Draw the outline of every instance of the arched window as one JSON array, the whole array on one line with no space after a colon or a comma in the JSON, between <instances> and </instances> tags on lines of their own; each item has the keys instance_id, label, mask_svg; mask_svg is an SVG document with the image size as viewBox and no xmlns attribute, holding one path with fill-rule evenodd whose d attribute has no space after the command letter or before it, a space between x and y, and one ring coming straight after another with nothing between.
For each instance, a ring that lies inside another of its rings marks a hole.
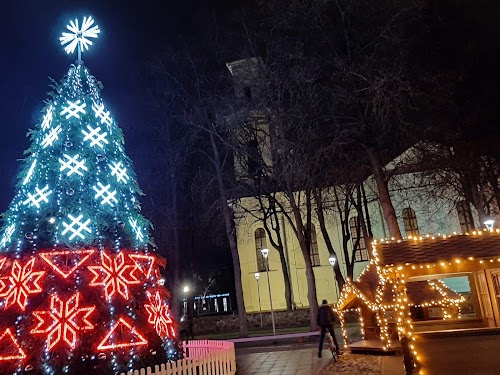
<instances>
[{"instance_id":1,"label":"arched window","mask_svg":"<svg viewBox=\"0 0 500 375\"><path fill-rule=\"evenodd\" d=\"M316 233L315 226L311 224L310 255L312 266L320 266L320 260Z\"/></svg>"},{"instance_id":2,"label":"arched window","mask_svg":"<svg viewBox=\"0 0 500 375\"><path fill-rule=\"evenodd\" d=\"M368 250L366 246L365 241L361 227L361 223L359 223L357 216L350 218L349 222L351 238L353 246L354 258L354 262L369 261L369 255Z\"/></svg>"},{"instance_id":3,"label":"arched window","mask_svg":"<svg viewBox=\"0 0 500 375\"><path fill-rule=\"evenodd\" d=\"M408 207L408 208L403 209L402 213L406 235L407 237L412 236L420 236L417 220L415 212L412 208Z\"/></svg>"},{"instance_id":4,"label":"arched window","mask_svg":"<svg viewBox=\"0 0 500 375\"><path fill-rule=\"evenodd\" d=\"M472 231L475 229L474 222L471 210L470 205L467 201L464 200L457 202L456 207L459 221L461 230L464 233Z\"/></svg>"},{"instance_id":5,"label":"arched window","mask_svg":"<svg viewBox=\"0 0 500 375\"><path fill-rule=\"evenodd\" d=\"M258 228L255 232L255 244L256 250L257 266L258 272L265 272L266 270L264 259L261 250L267 247L266 234L264 229L262 228Z\"/></svg>"}]
</instances>

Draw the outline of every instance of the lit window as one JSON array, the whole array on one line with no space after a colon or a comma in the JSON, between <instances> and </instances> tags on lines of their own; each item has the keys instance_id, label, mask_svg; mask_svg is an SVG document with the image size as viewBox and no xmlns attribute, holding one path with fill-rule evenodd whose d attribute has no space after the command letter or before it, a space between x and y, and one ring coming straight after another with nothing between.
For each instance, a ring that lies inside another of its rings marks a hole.
<instances>
[{"instance_id":1,"label":"lit window","mask_svg":"<svg viewBox=\"0 0 500 375\"><path fill-rule=\"evenodd\" d=\"M317 237L315 227L314 225L311 225L311 236L310 241L311 239L310 246L310 257L312 265L313 266L320 266L320 260L317 241Z\"/></svg>"},{"instance_id":2,"label":"lit window","mask_svg":"<svg viewBox=\"0 0 500 375\"><path fill-rule=\"evenodd\" d=\"M402 212L404 224L406 235L407 237L412 236L418 236L420 235L416 216L415 211L411 208L410 207L403 209L403 212Z\"/></svg>"},{"instance_id":3,"label":"lit window","mask_svg":"<svg viewBox=\"0 0 500 375\"><path fill-rule=\"evenodd\" d=\"M354 262L369 261L369 253L365 243L365 240L361 228L361 224L357 217L352 217L349 221L350 230L353 247L354 257Z\"/></svg>"},{"instance_id":4,"label":"lit window","mask_svg":"<svg viewBox=\"0 0 500 375\"><path fill-rule=\"evenodd\" d=\"M456 207L459 221L462 234L463 233L470 232L474 230L475 228L471 210L470 205L467 201L464 200L457 202Z\"/></svg>"},{"instance_id":5,"label":"lit window","mask_svg":"<svg viewBox=\"0 0 500 375\"><path fill-rule=\"evenodd\" d=\"M261 250L267 247L266 234L264 229L262 228L258 228L255 232L255 242L256 250L257 266L257 270L260 272L265 272L266 270L264 259Z\"/></svg>"}]
</instances>

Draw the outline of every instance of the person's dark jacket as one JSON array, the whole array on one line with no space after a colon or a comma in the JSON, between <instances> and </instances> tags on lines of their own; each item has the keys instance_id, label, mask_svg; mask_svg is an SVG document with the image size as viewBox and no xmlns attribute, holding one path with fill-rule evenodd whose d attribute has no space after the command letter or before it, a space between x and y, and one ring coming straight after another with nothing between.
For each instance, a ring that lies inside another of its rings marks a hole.
<instances>
[{"instance_id":1,"label":"person's dark jacket","mask_svg":"<svg viewBox=\"0 0 500 375\"><path fill-rule=\"evenodd\" d=\"M332 310L330 306L326 305L322 305L318 310L317 321L318 326L328 326L333 324L334 322L334 315Z\"/></svg>"}]
</instances>

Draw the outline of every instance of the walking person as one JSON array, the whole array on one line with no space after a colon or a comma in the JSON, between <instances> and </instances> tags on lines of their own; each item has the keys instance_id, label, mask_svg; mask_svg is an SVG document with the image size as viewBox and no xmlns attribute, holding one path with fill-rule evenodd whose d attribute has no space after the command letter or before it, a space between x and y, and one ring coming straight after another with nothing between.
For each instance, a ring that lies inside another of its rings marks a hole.
<instances>
[{"instance_id":1,"label":"walking person","mask_svg":"<svg viewBox=\"0 0 500 375\"><path fill-rule=\"evenodd\" d=\"M317 324L321 329L319 346L318 357L321 358L322 354L323 341L327 330L328 330L334 342L336 349L337 355L343 354L340 348L335 335L334 328L334 315L332 309L328 304L326 299L322 301L322 306L319 307L318 311L317 320Z\"/></svg>"}]
</instances>

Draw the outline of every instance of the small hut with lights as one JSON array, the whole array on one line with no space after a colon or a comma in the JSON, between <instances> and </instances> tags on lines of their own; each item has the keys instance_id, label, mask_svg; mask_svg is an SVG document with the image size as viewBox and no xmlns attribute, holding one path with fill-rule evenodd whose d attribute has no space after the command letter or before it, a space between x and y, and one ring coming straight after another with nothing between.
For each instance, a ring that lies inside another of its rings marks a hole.
<instances>
[{"instance_id":1,"label":"small hut with lights","mask_svg":"<svg viewBox=\"0 0 500 375\"><path fill-rule=\"evenodd\" d=\"M343 288L337 306L345 343L350 348L351 352L362 351L400 351L400 347L397 333L396 310L397 306L395 284L386 281L380 276L373 261L362 273L356 281L348 281ZM449 288L440 280L428 281L419 281L408 284L407 296L412 315L415 320L428 321L435 321L459 317L459 303L463 301L463 297ZM361 327L362 340L349 344L349 339L345 325L345 315L351 313L357 314Z\"/></svg>"},{"instance_id":2,"label":"small hut with lights","mask_svg":"<svg viewBox=\"0 0 500 375\"><path fill-rule=\"evenodd\" d=\"M383 241L374 244L374 260L382 280L393 285L396 303L394 309L398 335L402 344L407 373L411 373L413 367L417 368L419 374L443 374L453 371L454 375L465 374L500 374L500 363L497 356L500 351L500 230L490 232L477 232L448 236L436 236L399 241ZM462 319L458 316L444 324L429 326L425 330L418 326L411 311L411 286L414 282L439 279L457 276L467 276L470 284L476 315L474 319Z\"/></svg>"}]
</instances>

